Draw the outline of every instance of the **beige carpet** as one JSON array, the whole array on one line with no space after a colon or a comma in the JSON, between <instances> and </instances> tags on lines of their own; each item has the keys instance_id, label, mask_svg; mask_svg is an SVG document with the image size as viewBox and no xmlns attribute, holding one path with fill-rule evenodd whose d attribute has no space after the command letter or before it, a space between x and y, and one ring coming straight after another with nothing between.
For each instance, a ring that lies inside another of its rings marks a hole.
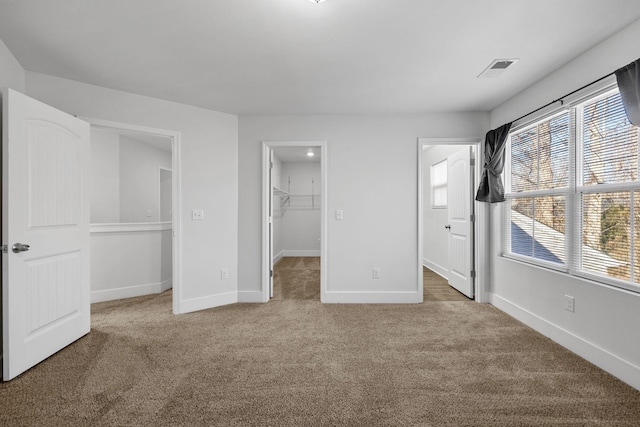
<instances>
[{"instance_id":1,"label":"beige carpet","mask_svg":"<svg viewBox=\"0 0 640 427\"><path fill-rule=\"evenodd\" d=\"M640 393L492 307L471 302L431 302L413 305L331 305L303 299L278 299L265 304L239 304L178 316L171 315L171 291L162 294L93 305L92 333L10 382L0 384L0 425L139 426L189 425L204 426L443 426L597 425L604 426L637 426L640 419Z\"/></svg>"}]
</instances>

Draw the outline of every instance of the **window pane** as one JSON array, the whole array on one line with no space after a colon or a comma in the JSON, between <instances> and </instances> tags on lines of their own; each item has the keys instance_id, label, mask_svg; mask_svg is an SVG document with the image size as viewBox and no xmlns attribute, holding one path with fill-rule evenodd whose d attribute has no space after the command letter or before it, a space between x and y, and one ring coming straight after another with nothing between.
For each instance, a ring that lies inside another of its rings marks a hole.
<instances>
[{"instance_id":1,"label":"window pane","mask_svg":"<svg viewBox=\"0 0 640 427\"><path fill-rule=\"evenodd\" d=\"M441 187L433 188L433 206L436 207L446 207L447 205L447 187L445 186L446 187Z\"/></svg>"},{"instance_id":2,"label":"window pane","mask_svg":"<svg viewBox=\"0 0 640 427\"><path fill-rule=\"evenodd\" d=\"M619 93L611 95L586 104L583 108L583 185L592 185L596 184L628 182L637 180L638 156L638 129L628 122Z\"/></svg>"},{"instance_id":3,"label":"window pane","mask_svg":"<svg viewBox=\"0 0 640 427\"><path fill-rule=\"evenodd\" d=\"M629 192L586 194L582 196L582 255L581 259L582 269L594 273L626 280L630 280L630 265L631 255L630 238L631 234L630 211L631 196Z\"/></svg>"},{"instance_id":4,"label":"window pane","mask_svg":"<svg viewBox=\"0 0 640 427\"><path fill-rule=\"evenodd\" d=\"M565 263L565 196L550 196L549 197L519 198L511 200L511 249L512 253L526 256L550 262L561 264Z\"/></svg>"},{"instance_id":5,"label":"window pane","mask_svg":"<svg viewBox=\"0 0 640 427\"><path fill-rule=\"evenodd\" d=\"M526 129L511 136L511 192L517 192L558 188L568 186L569 138L569 114L565 113L548 120L544 121L531 128Z\"/></svg>"},{"instance_id":6,"label":"window pane","mask_svg":"<svg viewBox=\"0 0 640 427\"><path fill-rule=\"evenodd\" d=\"M448 178L447 165L447 159L431 166L431 182L432 204L433 207L447 207L447 195L448 189L447 182Z\"/></svg>"}]
</instances>

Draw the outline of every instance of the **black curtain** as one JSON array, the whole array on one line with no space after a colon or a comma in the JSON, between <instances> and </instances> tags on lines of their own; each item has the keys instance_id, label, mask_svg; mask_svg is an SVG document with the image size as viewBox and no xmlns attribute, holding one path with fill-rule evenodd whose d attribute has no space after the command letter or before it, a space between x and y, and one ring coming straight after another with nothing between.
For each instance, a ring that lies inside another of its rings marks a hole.
<instances>
[{"instance_id":1,"label":"black curtain","mask_svg":"<svg viewBox=\"0 0 640 427\"><path fill-rule=\"evenodd\" d=\"M504 201L504 189L501 177L505 162L504 155L506 142L512 123L508 123L496 129L490 131L486 134L484 146L485 150L484 154L485 160L481 181L476 196L477 201L493 203Z\"/></svg>"},{"instance_id":2,"label":"black curtain","mask_svg":"<svg viewBox=\"0 0 640 427\"><path fill-rule=\"evenodd\" d=\"M626 66L619 69L615 72L616 77L623 104L628 118L631 123L636 126L640 126L640 58Z\"/></svg>"}]
</instances>

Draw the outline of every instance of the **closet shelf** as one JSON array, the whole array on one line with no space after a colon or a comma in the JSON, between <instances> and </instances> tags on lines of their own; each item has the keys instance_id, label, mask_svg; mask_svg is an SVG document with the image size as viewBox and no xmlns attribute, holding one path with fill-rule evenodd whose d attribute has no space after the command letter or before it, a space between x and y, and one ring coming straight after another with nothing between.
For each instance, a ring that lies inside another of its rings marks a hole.
<instances>
[{"instance_id":1,"label":"closet shelf","mask_svg":"<svg viewBox=\"0 0 640 427\"><path fill-rule=\"evenodd\" d=\"M286 196L290 195L290 193L279 188L275 186L273 186L273 192L275 195L282 196Z\"/></svg>"}]
</instances>

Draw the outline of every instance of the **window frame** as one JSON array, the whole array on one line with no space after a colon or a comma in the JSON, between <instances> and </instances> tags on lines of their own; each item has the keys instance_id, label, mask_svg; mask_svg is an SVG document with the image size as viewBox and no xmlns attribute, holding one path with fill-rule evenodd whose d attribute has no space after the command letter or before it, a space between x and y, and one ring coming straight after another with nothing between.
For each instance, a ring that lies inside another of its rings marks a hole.
<instances>
[{"instance_id":1,"label":"window frame","mask_svg":"<svg viewBox=\"0 0 640 427\"><path fill-rule=\"evenodd\" d=\"M638 173L635 181L631 182L584 185L583 168L584 126L582 113L584 104L609 96L619 90L615 80L611 77L568 98L558 106L546 109L537 114L515 123L509 133L505 151L505 167L503 173L505 193L505 201L501 210L503 218L502 223L502 257L600 283L634 292L640 294L640 264L631 267L635 272L635 277L625 280L588 271L582 268L583 248L582 237L584 221L579 211L583 195L588 194L620 192L638 192L635 196L640 197L640 140L638 145ZM522 191L515 193L511 193L511 157L512 135L526 130L568 112L569 114L569 148L568 183L567 187L541 190ZM564 263L560 264L512 252L511 243L511 200L519 198L533 198L560 195L565 196L565 222ZM632 227L630 239L631 251L640 250L640 243L634 241L634 232ZM630 221L633 222L633 206L630 210ZM633 265L634 252L630 254ZM633 195L629 204L633 205Z\"/></svg>"}]
</instances>

